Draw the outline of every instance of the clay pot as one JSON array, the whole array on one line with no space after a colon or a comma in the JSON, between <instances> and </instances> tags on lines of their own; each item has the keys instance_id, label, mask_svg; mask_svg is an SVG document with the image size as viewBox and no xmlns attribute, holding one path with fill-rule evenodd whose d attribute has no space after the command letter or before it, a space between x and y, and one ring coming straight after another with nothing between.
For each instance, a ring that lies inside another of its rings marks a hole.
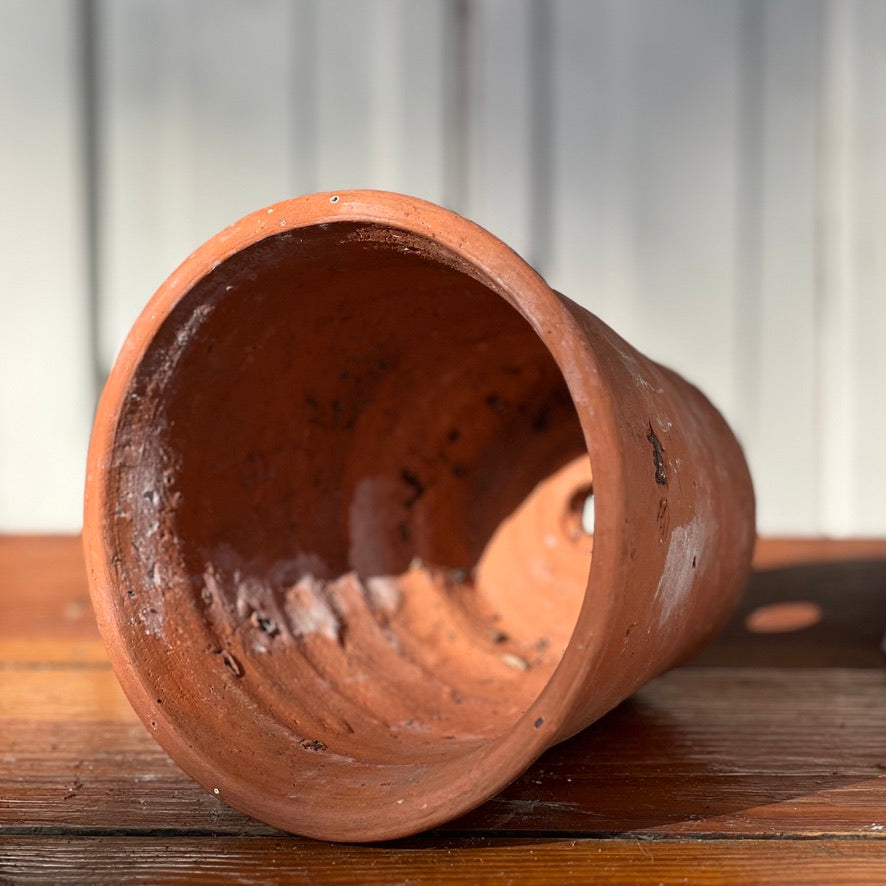
<instances>
[{"instance_id":1,"label":"clay pot","mask_svg":"<svg viewBox=\"0 0 886 886\"><path fill-rule=\"evenodd\" d=\"M180 767L226 803L279 828L324 839L368 841L416 833L467 811L503 789L549 746L581 730L648 680L691 654L723 625L746 580L754 535L753 491L742 451L722 418L697 389L634 350L605 324L553 290L496 237L450 212L418 200L380 192L340 192L286 201L246 217L202 246L164 283L136 323L109 379L98 410L89 458L84 537L94 608L117 675L139 716Z\"/></svg>"}]
</instances>

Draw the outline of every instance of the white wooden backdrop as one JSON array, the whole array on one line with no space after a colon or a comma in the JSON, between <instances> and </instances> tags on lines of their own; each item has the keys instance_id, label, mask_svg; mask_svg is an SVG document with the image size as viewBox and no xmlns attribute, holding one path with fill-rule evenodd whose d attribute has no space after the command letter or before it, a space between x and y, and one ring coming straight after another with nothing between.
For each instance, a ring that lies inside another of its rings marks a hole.
<instances>
[{"instance_id":1,"label":"white wooden backdrop","mask_svg":"<svg viewBox=\"0 0 886 886\"><path fill-rule=\"evenodd\" d=\"M646 353L678 369L709 392L745 443L756 482L762 532L886 534L886 2L875 0L260 0L0 0L0 530L73 530L79 526L85 450L97 390L139 308L186 253L240 215L278 199L315 190L369 186L407 192L442 203L480 222L522 253L557 287L598 314Z\"/></svg>"}]
</instances>

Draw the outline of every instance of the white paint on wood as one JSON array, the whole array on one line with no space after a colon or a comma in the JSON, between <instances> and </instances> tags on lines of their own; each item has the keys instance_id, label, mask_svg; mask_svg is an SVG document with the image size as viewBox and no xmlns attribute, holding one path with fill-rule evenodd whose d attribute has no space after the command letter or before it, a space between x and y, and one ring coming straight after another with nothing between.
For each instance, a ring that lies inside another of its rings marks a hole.
<instances>
[{"instance_id":1,"label":"white paint on wood","mask_svg":"<svg viewBox=\"0 0 886 886\"><path fill-rule=\"evenodd\" d=\"M446 143L444 35L448 5L421 0L379 0L373 4L352 0L326 0L315 4L315 111L317 158L315 189L371 188L409 193L434 201L443 200Z\"/></svg>"},{"instance_id":2,"label":"white paint on wood","mask_svg":"<svg viewBox=\"0 0 886 886\"><path fill-rule=\"evenodd\" d=\"M749 359L757 360L756 385L748 390L743 408L742 434L758 495L759 526L762 532L809 533L820 531L818 516L820 478L816 415L816 220L817 132L820 22L813 6L802 0L781 0L764 4L760 153L759 216L748 221L759 226L759 291L752 296L749 307L757 314L751 323L756 345ZM738 292L738 309L745 307L743 293Z\"/></svg>"},{"instance_id":3,"label":"white paint on wood","mask_svg":"<svg viewBox=\"0 0 886 886\"><path fill-rule=\"evenodd\" d=\"M851 261L853 277L854 322L852 347L848 359L851 368L850 383L854 392L854 438L850 447L842 456L853 464L852 486L844 491L850 503L849 527L852 532L868 535L886 535L886 410L883 406L886 383L886 158L886 5L878 0L859 0L853 4L853 72L854 118L852 122L854 134L851 162L854 178L852 211L854 222Z\"/></svg>"},{"instance_id":4,"label":"white paint on wood","mask_svg":"<svg viewBox=\"0 0 886 886\"><path fill-rule=\"evenodd\" d=\"M739 25L736 5L670 0L636 7L629 44L633 116L628 174L632 189L629 217L635 287L633 309L624 333L638 349L693 379L730 418L734 410L734 375L736 363L733 308L736 295L734 257L737 234L738 128L737 123Z\"/></svg>"},{"instance_id":5,"label":"white paint on wood","mask_svg":"<svg viewBox=\"0 0 886 886\"><path fill-rule=\"evenodd\" d=\"M553 52L553 108L551 185L554 193L551 222L550 257L544 271L550 284L589 309L624 335L629 335L637 296L633 211L637 193L632 175L636 120L631 45L638 10L635 4L611 0L583 3L558 0L551 4Z\"/></svg>"},{"instance_id":6,"label":"white paint on wood","mask_svg":"<svg viewBox=\"0 0 886 886\"><path fill-rule=\"evenodd\" d=\"M291 117L294 44L297 34L296 9L284 0L263 0L246 4L231 0L160 0L148 4L137 0L101 0L98 6L100 197L99 292L101 308L100 343L102 362L109 366L132 322L157 287L192 250L222 228L248 212L293 194L295 129Z\"/></svg>"},{"instance_id":7,"label":"white paint on wood","mask_svg":"<svg viewBox=\"0 0 886 886\"><path fill-rule=\"evenodd\" d=\"M819 155L817 175L817 355L817 425L820 489L818 524L826 533L842 535L852 530L854 461L851 455L856 434L855 421L856 414L853 355L854 346L856 287L854 268L854 246L856 238L854 152L856 111L854 101L855 6L843 0L827 0L823 6L819 124Z\"/></svg>"},{"instance_id":8,"label":"white paint on wood","mask_svg":"<svg viewBox=\"0 0 886 886\"><path fill-rule=\"evenodd\" d=\"M703 4L674 0L650 4L612 0L590 4L560 2L555 5L554 221L550 282L602 318L644 353L668 365L698 384L733 423L740 412L741 391L736 380L740 357L735 308L737 298L736 249L739 240L741 20L736 4Z\"/></svg>"},{"instance_id":9,"label":"white paint on wood","mask_svg":"<svg viewBox=\"0 0 886 886\"><path fill-rule=\"evenodd\" d=\"M886 5L878 0L657 0L292 0L96 0L96 156L98 351L90 343L88 208L79 16L86 6L55 1L0 0L0 159L0 226L8 284L2 299L0 370L0 528L77 528L83 455L92 406L91 365L108 368L128 328L157 285L199 244L239 216L272 201L313 190L364 187L398 190L446 204L483 224L538 266L553 285L595 312L641 350L684 373L720 406L745 445L754 475L762 532L886 532L886 411L878 408L886 375L886 113ZM54 221L50 254L41 228L48 206Z\"/></svg>"},{"instance_id":10,"label":"white paint on wood","mask_svg":"<svg viewBox=\"0 0 886 886\"><path fill-rule=\"evenodd\" d=\"M459 210L495 234L528 260L533 260L534 246L532 242L532 141L533 111L532 104L532 0L475 0L469 4L467 61L470 89L465 111L468 141L465 204Z\"/></svg>"},{"instance_id":11,"label":"white paint on wood","mask_svg":"<svg viewBox=\"0 0 886 886\"><path fill-rule=\"evenodd\" d=\"M86 226L87 214L82 108L80 102L80 47L76 5L62 0L4 0L0 5L0 249L4 281L0 291L0 531L52 531L77 529L80 525L86 450L94 398L91 374Z\"/></svg>"}]
</instances>

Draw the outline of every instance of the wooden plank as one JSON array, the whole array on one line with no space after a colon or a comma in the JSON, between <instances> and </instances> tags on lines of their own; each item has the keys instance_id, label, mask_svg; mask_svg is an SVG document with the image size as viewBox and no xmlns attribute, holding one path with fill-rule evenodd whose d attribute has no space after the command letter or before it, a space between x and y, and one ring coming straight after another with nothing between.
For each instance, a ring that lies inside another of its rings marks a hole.
<instances>
[{"instance_id":1,"label":"wooden plank","mask_svg":"<svg viewBox=\"0 0 886 886\"><path fill-rule=\"evenodd\" d=\"M277 831L224 805L219 799L189 779L161 749L112 685L113 679L108 672L106 680L100 676L91 683L80 682L86 689L84 699L75 705L75 715L67 723L49 719L26 720L7 714L0 716L0 845L13 832L49 833L56 830L71 834L126 830L146 834L175 830L182 833L249 834L273 834ZM104 696L95 690L99 683L108 689ZM102 705L100 715L88 711Z\"/></svg>"},{"instance_id":2,"label":"wooden plank","mask_svg":"<svg viewBox=\"0 0 886 886\"><path fill-rule=\"evenodd\" d=\"M872 645L881 628L880 596L886 581L883 575L886 541L879 539L840 540L763 538L758 540L754 558L756 573L734 618L718 641L696 661L725 666L764 664L768 666L792 661L806 666L825 663L880 666L880 652ZM102 662L107 660L92 616L79 536L0 536L0 662L8 665ZM808 600L822 608L821 623L814 631L776 635L750 635L743 626L748 613L761 606L797 600Z\"/></svg>"},{"instance_id":3,"label":"wooden plank","mask_svg":"<svg viewBox=\"0 0 886 886\"><path fill-rule=\"evenodd\" d=\"M683 668L646 685L634 697L580 735L548 752L522 777L479 810L452 824L453 828L587 833L646 832L689 835L868 834L881 821L886 780L880 717L870 709L886 687L886 673L870 670L739 670Z\"/></svg>"},{"instance_id":4,"label":"wooden plank","mask_svg":"<svg viewBox=\"0 0 886 886\"><path fill-rule=\"evenodd\" d=\"M784 538L780 537L759 537L755 546L753 564L754 568L760 571L774 568L815 563L878 559L886 559L886 538L861 538L833 539L818 537Z\"/></svg>"},{"instance_id":5,"label":"wooden plank","mask_svg":"<svg viewBox=\"0 0 886 886\"><path fill-rule=\"evenodd\" d=\"M883 670L683 668L649 684L632 699L580 735L550 750L518 780L483 807L442 829L459 833L520 832L598 835L612 832L752 836L835 834L863 836L876 833L883 816L886 763L882 741L886 717L881 701L886 685ZM223 827L233 832L256 832L256 824L230 811L175 769L129 710L109 670L32 670L3 681L0 697L0 829L117 827L147 832L161 828L203 832Z\"/></svg>"},{"instance_id":6,"label":"wooden plank","mask_svg":"<svg viewBox=\"0 0 886 886\"><path fill-rule=\"evenodd\" d=\"M107 660L92 615L80 540L78 536L0 536L0 663L98 662ZM774 584L763 575L753 578L746 603L715 649L721 649L736 639L746 648L750 638L739 630L743 618L752 608L784 599L811 598L835 617L830 621L825 615L824 635L815 634L813 643L806 643L806 634L776 638L756 638L755 643L775 643L787 653L800 643L803 647L806 665L814 663L807 654L824 653L845 643L860 650L866 645L840 633L839 608L854 613L851 620L860 632L856 638L873 636L881 619L876 605L882 582L875 561L886 559L886 541L879 539L844 540L763 538L758 541L754 557L755 568L759 571L798 566L797 573L781 573ZM850 561L835 571L807 569L811 564ZM757 647L750 655L769 656L769 652Z\"/></svg>"},{"instance_id":7,"label":"wooden plank","mask_svg":"<svg viewBox=\"0 0 886 886\"><path fill-rule=\"evenodd\" d=\"M443 830L464 835L501 833L605 835L615 833L699 838L835 835L875 838L880 832L886 775L882 736L886 730L886 709L881 705L886 679L877 642L886 569L885 560L853 559L803 566L804 560L885 552L886 541L816 543L800 540L762 540L757 560L801 564L756 573L744 605L725 634L692 664L656 680L585 732L548 752L500 796ZM0 840L25 829L72 834L95 831L268 834L270 829L229 809L177 770L130 709L101 653L86 659L70 653L71 643L98 642L93 621L81 612L74 621L65 614L72 601L82 601L86 582L77 538L0 538L0 638L7 642L0 668ZM747 631L744 618L756 606L800 599L815 601L824 613L822 624L781 636ZM63 652L48 655L46 646L55 639ZM29 651L30 642L42 638L46 644Z\"/></svg>"},{"instance_id":8,"label":"wooden plank","mask_svg":"<svg viewBox=\"0 0 886 886\"><path fill-rule=\"evenodd\" d=\"M881 841L763 841L723 840L710 843L636 840L631 839L491 840L445 841L426 838L379 846L332 845L287 838L141 838L113 837L65 838L50 842L32 837L13 837L0 844L0 869L15 882L88 883L118 878L125 869L127 883L215 883L232 880L242 883L378 884L424 882L479 884L526 882L544 884L587 883L632 884L640 883L679 884L707 883L852 884L881 882L886 875L886 854Z\"/></svg>"},{"instance_id":9,"label":"wooden plank","mask_svg":"<svg viewBox=\"0 0 886 886\"><path fill-rule=\"evenodd\" d=\"M108 662L96 627L89 596L79 536L0 536L0 667L67 662L71 663Z\"/></svg>"},{"instance_id":10,"label":"wooden plank","mask_svg":"<svg viewBox=\"0 0 886 886\"><path fill-rule=\"evenodd\" d=\"M886 541L876 538L833 540L809 538L762 538L757 541L754 554L754 572L733 616L719 637L689 663L693 665L731 667L861 667L882 668L886 662L882 641L885 618L881 599L886 588ZM769 630L752 629L748 622L768 618ZM775 629L779 619L783 629Z\"/></svg>"},{"instance_id":11,"label":"wooden plank","mask_svg":"<svg viewBox=\"0 0 886 886\"><path fill-rule=\"evenodd\" d=\"M0 132L0 230L4 278L0 302L0 531L72 531L80 526L85 458L95 394L92 373L89 280L87 261L87 203L78 4L55 0L38 4L13 0L0 4Z\"/></svg>"},{"instance_id":12,"label":"wooden plank","mask_svg":"<svg viewBox=\"0 0 886 886\"><path fill-rule=\"evenodd\" d=\"M879 600L886 582L883 563L886 558L886 541L879 540L759 539L754 560L756 571L738 611L717 642L694 661L716 666L795 665L880 666L883 660L878 646L883 619ZM0 664L14 665L103 662L107 659L92 616L79 537L0 536ZM811 630L785 634L749 635L744 621L753 610L780 602L805 600L822 608L821 621Z\"/></svg>"},{"instance_id":13,"label":"wooden plank","mask_svg":"<svg viewBox=\"0 0 886 886\"><path fill-rule=\"evenodd\" d=\"M77 722L88 723L99 722L134 721L134 715L107 662L103 662L94 667L53 667L18 669L3 680L0 686L0 716L11 723L22 719L31 729L36 722L58 722L61 717L68 723Z\"/></svg>"}]
</instances>

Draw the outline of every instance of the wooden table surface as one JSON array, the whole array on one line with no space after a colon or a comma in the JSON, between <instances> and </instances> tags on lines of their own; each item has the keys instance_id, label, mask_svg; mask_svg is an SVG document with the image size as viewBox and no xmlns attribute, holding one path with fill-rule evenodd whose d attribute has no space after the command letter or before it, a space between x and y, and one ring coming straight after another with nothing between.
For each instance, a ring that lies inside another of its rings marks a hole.
<instances>
[{"instance_id":1,"label":"wooden table surface","mask_svg":"<svg viewBox=\"0 0 886 886\"><path fill-rule=\"evenodd\" d=\"M78 539L66 537L0 537L0 883L340 882L349 884L437 882L659 883L726 882L886 883L886 657L880 647L886 622L886 541L764 540L758 546L755 574L739 611L719 640L687 665L656 680L582 734L549 751L511 787L476 811L428 834L377 846L325 844L283 834L229 809L179 771L136 719L115 680L97 633L88 597ZM812 615L815 625L789 630L792 617Z\"/></svg>"}]
</instances>

